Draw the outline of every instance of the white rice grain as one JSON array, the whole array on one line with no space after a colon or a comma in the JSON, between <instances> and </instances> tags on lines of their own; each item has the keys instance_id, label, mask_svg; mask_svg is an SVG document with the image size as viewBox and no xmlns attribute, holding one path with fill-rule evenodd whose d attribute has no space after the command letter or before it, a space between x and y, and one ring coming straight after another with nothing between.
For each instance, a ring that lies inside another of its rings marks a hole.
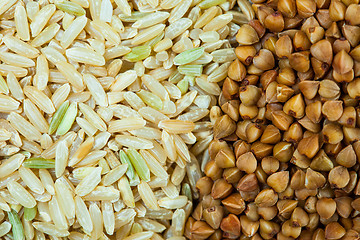
<instances>
[{"instance_id":1,"label":"white rice grain","mask_svg":"<svg viewBox=\"0 0 360 240\"><path fill-rule=\"evenodd\" d=\"M101 180L101 173L102 169L101 167L97 167L78 184L75 190L75 193L80 196L84 196L91 192L100 182Z\"/></svg>"},{"instance_id":2,"label":"white rice grain","mask_svg":"<svg viewBox=\"0 0 360 240\"><path fill-rule=\"evenodd\" d=\"M15 19L16 29L18 34L21 39L25 41L29 41L30 40L29 25L27 19L27 15L26 11L24 7L20 5L18 5L15 9L14 17Z\"/></svg>"},{"instance_id":3,"label":"white rice grain","mask_svg":"<svg viewBox=\"0 0 360 240\"><path fill-rule=\"evenodd\" d=\"M138 45L152 39L158 35L164 30L165 26L165 24L157 24L144 30L138 34L134 37L131 43L134 45Z\"/></svg>"},{"instance_id":4,"label":"white rice grain","mask_svg":"<svg viewBox=\"0 0 360 240\"><path fill-rule=\"evenodd\" d=\"M46 87L48 83L49 77L49 68L47 60L45 56L44 55L40 55L37 59L36 66L36 79L37 79L36 83L36 87L41 91L45 90Z\"/></svg>"},{"instance_id":5,"label":"white rice grain","mask_svg":"<svg viewBox=\"0 0 360 240\"><path fill-rule=\"evenodd\" d=\"M23 167L20 167L19 169L19 173L21 178L27 186L29 189L38 194L43 194L45 190L43 185L39 178L37 177L31 169Z\"/></svg>"},{"instance_id":6,"label":"white rice grain","mask_svg":"<svg viewBox=\"0 0 360 240\"><path fill-rule=\"evenodd\" d=\"M105 65L105 58L96 52L85 48L77 47L72 47L74 48L67 49L66 52L66 56L73 61L97 66L101 66Z\"/></svg>"},{"instance_id":7,"label":"white rice grain","mask_svg":"<svg viewBox=\"0 0 360 240\"><path fill-rule=\"evenodd\" d=\"M31 67L35 66L35 62L32 60L26 57L19 55L7 52L0 52L0 60L10 65L18 67Z\"/></svg>"},{"instance_id":8,"label":"white rice grain","mask_svg":"<svg viewBox=\"0 0 360 240\"><path fill-rule=\"evenodd\" d=\"M89 234L92 232L93 228L93 226L91 218L88 210L86 205L82 199L78 196L75 197L76 212L76 216L79 223L83 228L85 232Z\"/></svg>"},{"instance_id":9,"label":"white rice grain","mask_svg":"<svg viewBox=\"0 0 360 240\"><path fill-rule=\"evenodd\" d=\"M94 99L99 106L107 107L108 105L107 95L106 94L103 88L100 83L93 75L89 74L84 74L83 77L85 83L87 87L91 93Z\"/></svg>"},{"instance_id":10,"label":"white rice grain","mask_svg":"<svg viewBox=\"0 0 360 240\"><path fill-rule=\"evenodd\" d=\"M84 89L84 85L82 75L70 64L65 61L58 61L56 65L57 68L61 73L69 82L75 89L76 92L79 92L83 90Z\"/></svg>"},{"instance_id":11,"label":"white rice grain","mask_svg":"<svg viewBox=\"0 0 360 240\"><path fill-rule=\"evenodd\" d=\"M107 127L104 121L100 118L96 112L87 105L82 103L79 103L79 106L80 110L84 115L87 120L92 123L95 127L101 131L106 131Z\"/></svg>"},{"instance_id":12,"label":"white rice grain","mask_svg":"<svg viewBox=\"0 0 360 240\"><path fill-rule=\"evenodd\" d=\"M41 51L51 63L56 65L57 63L62 61L64 62L68 61L66 59L61 52L53 47L48 46L41 49ZM59 67L58 70L60 71Z\"/></svg>"},{"instance_id":13,"label":"white rice grain","mask_svg":"<svg viewBox=\"0 0 360 240\"><path fill-rule=\"evenodd\" d=\"M31 45L34 47L38 47L48 42L52 39L53 39L60 29L60 25L56 23L54 23L47 27L39 34L32 40Z\"/></svg>"},{"instance_id":14,"label":"white rice grain","mask_svg":"<svg viewBox=\"0 0 360 240\"><path fill-rule=\"evenodd\" d=\"M115 223L115 218L114 214L113 205L110 201L102 201L101 204L102 213L103 217L104 226L107 234L111 235L114 233Z\"/></svg>"},{"instance_id":15,"label":"white rice grain","mask_svg":"<svg viewBox=\"0 0 360 240\"><path fill-rule=\"evenodd\" d=\"M102 214L100 209L97 205L96 203L92 203L89 208L89 211L90 215L93 225L93 230L91 233L92 240L93 239L99 239L103 231L103 221Z\"/></svg>"},{"instance_id":16,"label":"white rice grain","mask_svg":"<svg viewBox=\"0 0 360 240\"><path fill-rule=\"evenodd\" d=\"M63 210L66 217L71 219L75 217L75 202L74 200L72 191L70 190L68 186L66 186L64 182L60 179L57 179L55 183L55 190L57 199L59 204Z\"/></svg>"},{"instance_id":17,"label":"white rice grain","mask_svg":"<svg viewBox=\"0 0 360 240\"><path fill-rule=\"evenodd\" d=\"M61 230L56 228L54 224L43 222L35 222L31 225L33 225L35 229L46 234L56 237L65 237L69 235L70 233L66 230Z\"/></svg>"},{"instance_id":18,"label":"white rice grain","mask_svg":"<svg viewBox=\"0 0 360 240\"><path fill-rule=\"evenodd\" d=\"M113 187L111 187L97 186L92 192L85 196L84 197L85 200L88 201L103 201L107 200L111 201L115 201L120 198L119 197L120 195L119 190L118 190Z\"/></svg>"},{"instance_id":19,"label":"white rice grain","mask_svg":"<svg viewBox=\"0 0 360 240\"><path fill-rule=\"evenodd\" d=\"M0 111L6 112L18 110L19 106L20 103L11 97L1 94L0 95Z\"/></svg>"},{"instance_id":20,"label":"white rice grain","mask_svg":"<svg viewBox=\"0 0 360 240\"><path fill-rule=\"evenodd\" d=\"M45 94L37 89L37 88L30 86L25 86L24 88L24 92L27 97L36 105L42 110L47 113L50 114L54 113L55 111L54 105L53 104L49 97Z\"/></svg>"},{"instance_id":21,"label":"white rice grain","mask_svg":"<svg viewBox=\"0 0 360 240\"><path fill-rule=\"evenodd\" d=\"M142 181L141 181L137 188L140 196L141 196L141 198L147 207L154 210L158 210L159 208L156 198L153 191L152 191L150 187L146 182Z\"/></svg>"},{"instance_id":22,"label":"white rice grain","mask_svg":"<svg viewBox=\"0 0 360 240\"><path fill-rule=\"evenodd\" d=\"M10 231L12 226L11 223L10 223L6 221L4 221L4 222L0 224L0 237L4 236L5 235Z\"/></svg>"},{"instance_id":23,"label":"white rice grain","mask_svg":"<svg viewBox=\"0 0 360 240\"><path fill-rule=\"evenodd\" d=\"M54 182L51 175L48 170L44 169L39 169L39 176L42 183L47 192L51 194L51 195L55 195L55 189Z\"/></svg>"},{"instance_id":24,"label":"white rice grain","mask_svg":"<svg viewBox=\"0 0 360 240\"><path fill-rule=\"evenodd\" d=\"M115 0L115 2L122 12L126 15L130 16L131 14L131 8L127 0Z\"/></svg>"},{"instance_id":25,"label":"white rice grain","mask_svg":"<svg viewBox=\"0 0 360 240\"><path fill-rule=\"evenodd\" d=\"M58 109L63 102L68 98L71 89L70 84L66 83L65 83L55 91L51 97L51 101L53 102L55 108Z\"/></svg>"},{"instance_id":26,"label":"white rice grain","mask_svg":"<svg viewBox=\"0 0 360 240\"><path fill-rule=\"evenodd\" d=\"M145 120L139 118L135 118L131 117L130 118L126 118L119 120L111 121L109 124L108 131L111 133L127 131L139 129L143 128L145 126L146 122Z\"/></svg>"},{"instance_id":27,"label":"white rice grain","mask_svg":"<svg viewBox=\"0 0 360 240\"><path fill-rule=\"evenodd\" d=\"M93 151L91 152L77 164L75 165L78 167L86 166L95 164L96 163L102 158L106 155L106 151L100 150L96 150L98 151Z\"/></svg>"},{"instance_id":28,"label":"white rice grain","mask_svg":"<svg viewBox=\"0 0 360 240\"><path fill-rule=\"evenodd\" d=\"M134 70L130 70L124 73L119 76L111 87L111 90L114 91L121 91L128 87L129 86L136 80L137 76L135 71Z\"/></svg>"},{"instance_id":29,"label":"white rice grain","mask_svg":"<svg viewBox=\"0 0 360 240\"><path fill-rule=\"evenodd\" d=\"M0 175L3 179L4 178L7 176L8 176L18 169L21 165L25 158L26 157L22 154L16 154L4 161L2 163L0 166Z\"/></svg>"},{"instance_id":30,"label":"white rice grain","mask_svg":"<svg viewBox=\"0 0 360 240\"><path fill-rule=\"evenodd\" d=\"M134 196L132 191L128 180L127 177L124 176L120 178L120 179L118 182L118 186L119 190L121 193L122 198L124 202L128 207L133 208L135 207L135 203Z\"/></svg>"},{"instance_id":31,"label":"white rice grain","mask_svg":"<svg viewBox=\"0 0 360 240\"><path fill-rule=\"evenodd\" d=\"M140 150L140 153L146 161L147 165L152 173L156 176L160 178L166 179L168 178L168 174L164 168L156 158L151 155L148 151L144 150Z\"/></svg>"},{"instance_id":32,"label":"white rice grain","mask_svg":"<svg viewBox=\"0 0 360 240\"><path fill-rule=\"evenodd\" d=\"M56 177L59 178L64 172L67 165L68 157L68 148L65 141L60 141L56 147L55 164L55 169Z\"/></svg>"},{"instance_id":33,"label":"white rice grain","mask_svg":"<svg viewBox=\"0 0 360 240\"><path fill-rule=\"evenodd\" d=\"M65 49L69 47L74 40L80 33L84 28L88 20L85 16L80 16L75 19L65 31L62 38L60 42L61 46Z\"/></svg>"},{"instance_id":34,"label":"white rice grain","mask_svg":"<svg viewBox=\"0 0 360 240\"><path fill-rule=\"evenodd\" d=\"M137 149L149 149L153 148L153 145L151 141L141 138L132 136L124 135L117 135L115 138L116 141L120 144L127 147Z\"/></svg>"},{"instance_id":35,"label":"white rice grain","mask_svg":"<svg viewBox=\"0 0 360 240\"><path fill-rule=\"evenodd\" d=\"M31 32L32 36L33 37L37 36L42 30L45 26L51 17L54 13L56 9L55 5L51 4L44 6L36 15L30 25Z\"/></svg>"},{"instance_id":36,"label":"white rice grain","mask_svg":"<svg viewBox=\"0 0 360 240\"><path fill-rule=\"evenodd\" d=\"M97 129L85 119L83 118L77 117L76 120L77 124L83 129L88 136L93 136L97 131Z\"/></svg>"},{"instance_id":37,"label":"white rice grain","mask_svg":"<svg viewBox=\"0 0 360 240\"><path fill-rule=\"evenodd\" d=\"M11 112L7 119L10 123L19 133L29 140L40 141L41 135L41 133L30 123L24 118L20 115L14 112Z\"/></svg>"},{"instance_id":38,"label":"white rice grain","mask_svg":"<svg viewBox=\"0 0 360 240\"><path fill-rule=\"evenodd\" d=\"M9 191L12 197L20 204L25 207L30 208L36 206L36 201L32 195L22 186L18 183L14 181L12 181L7 184L7 188Z\"/></svg>"},{"instance_id":39,"label":"white rice grain","mask_svg":"<svg viewBox=\"0 0 360 240\"><path fill-rule=\"evenodd\" d=\"M68 226L67 221L62 209L60 207L56 198L57 197L52 197L52 198L49 202L49 209L50 215L54 224L57 229L66 230L68 229Z\"/></svg>"},{"instance_id":40,"label":"white rice grain","mask_svg":"<svg viewBox=\"0 0 360 240\"><path fill-rule=\"evenodd\" d=\"M19 100L23 100L24 98L24 94L20 84L13 72L9 72L7 75L7 84L11 93L15 99Z\"/></svg>"},{"instance_id":41,"label":"white rice grain","mask_svg":"<svg viewBox=\"0 0 360 240\"><path fill-rule=\"evenodd\" d=\"M107 23L103 21L99 20L95 20L90 23L90 24L103 35L106 40L115 45L119 45L120 41L120 37L118 33Z\"/></svg>"},{"instance_id":42,"label":"white rice grain","mask_svg":"<svg viewBox=\"0 0 360 240\"><path fill-rule=\"evenodd\" d=\"M25 99L24 102L24 112L28 118L29 120L40 132L45 133L48 131L49 125L47 121L45 119L43 115L39 110L29 99Z\"/></svg>"},{"instance_id":43,"label":"white rice grain","mask_svg":"<svg viewBox=\"0 0 360 240\"><path fill-rule=\"evenodd\" d=\"M161 199L159 199L158 203L160 207L162 207L168 209L176 209L181 208L185 206L188 200L186 196L179 196L175 198L173 198L165 197Z\"/></svg>"}]
</instances>

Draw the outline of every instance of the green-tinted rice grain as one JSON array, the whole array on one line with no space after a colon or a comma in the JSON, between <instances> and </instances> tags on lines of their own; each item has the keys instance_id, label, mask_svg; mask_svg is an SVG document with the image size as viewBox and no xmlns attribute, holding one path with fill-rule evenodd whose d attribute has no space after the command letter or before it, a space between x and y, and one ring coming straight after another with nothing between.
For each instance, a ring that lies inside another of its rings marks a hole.
<instances>
[{"instance_id":1,"label":"green-tinted rice grain","mask_svg":"<svg viewBox=\"0 0 360 240\"><path fill-rule=\"evenodd\" d=\"M122 150L121 149L119 153L120 157L120 160L122 164L128 163L126 164L128 164L128 168L127 169L126 174L130 180L134 179L135 175L135 172L131 162L129 158L126 153Z\"/></svg>"},{"instance_id":2,"label":"green-tinted rice grain","mask_svg":"<svg viewBox=\"0 0 360 240\"><path fill-rule=\"evenodd\" d=\"M77 16L81 16L87 13L86 12L79 4L73 2L67 1L60 1L57 3L55 2L56 7L61 10L70 14Z\"/></svg>"},{"instance_id":3,"label":"green-tinted rice grain","mask_svg":"<svg viewBox=\"0 0 360 240\"><path fill-rule=\"evenodd\" d=\"M76 103L71 103L64 116L60 123L58 128L56 132L57 135L63 135L69 131L74 122L78 112L77 105Z\"/></svg>"},{"instance_id":4,"label":"green-tinted rice grain","mask_svg":"<svg viewBox=\"0 0 360 240\"><path fill-rule=\"evenodd\" d=\"M66 102L62 103L53 116L50 123L49 130L49 134L52 134L56 131L60 124L69 106L69 101L64 101Z\"/></svg>"},{"instance_id":5,"label":"green-tinted rice grain","mask_svg":"<svg viewBox=\"0 0 360 240\"><path fill-rule=\"evenodd\" d=\"M24 208L24 217L26 221L32 221L35 217L37 213L37 206L36 206L32 208Z\"/></svg>"},{"instance_id":6,"label":"green-tinted rice grain","mask_svg":"<svg viewBox=\"0 0 360 240\"><path fill-rule=\"evenodd\" d=\"M131 162L140 178L146 182L150 180L150 171L145 161L139 153L134 149L128 149L127 152L126 152Z\"/></svg>"},{"instance_id":7,"label":"green-tinted rice grain","mask_svg":"<svg viewBox=\"0 0 360 240\"><path fill-rule=\"evenodd\" d=\"M7 212L8 214L9 220L12 226L13 239L16 240L23 240L25 239L23 226L17 212L13 209L9 212Z\"/></svg>"},{"instance_id":8,"label":"green-tinted rice grain","mask_svg":"<svg viewBox=\"0 0 360 240\"><path fill-rule=\"evenodd\" d=\"M201 57L204 52L204 48L203 47L200 47L196 48L190 49L181 53L174 58L174 60L173 60L175 65L182 65L190 63L196 60Z\"/></svg>"},{"instance_id":9,"label":"green-tinted rice grain","mask_svg":"<svg viewBox=\"0 0 360 240\"><path fill-rule=\"evenodd\" d=\"M43 169L55 168L55 160L51 159L46 159L38 157L33 157L35 158L30 158L23 162L23 166L28 168Z\"/></svg>"}]
</instances>

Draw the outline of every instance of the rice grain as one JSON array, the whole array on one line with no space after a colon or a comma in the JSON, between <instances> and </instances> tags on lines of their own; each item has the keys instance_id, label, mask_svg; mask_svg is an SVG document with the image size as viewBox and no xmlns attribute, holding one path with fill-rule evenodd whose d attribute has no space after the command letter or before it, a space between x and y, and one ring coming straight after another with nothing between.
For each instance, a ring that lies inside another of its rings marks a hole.
<instances>
[{"instance_id":1,"label":"rice grain","mask_svg":"<svg viewBox=\"0 0 360 240\"><path fill-rule=\"evenodd\" d=\"M39 176L42 183L47 192L51 194L51 195L55 195L55 189L53 180L51 175L48 170L44 169L39 169Z\"/></svg>"},{"instance_id":2,"label":"rice grain","mask_svg":"<svg viewBox=\"0 0 360 240\"><path fill-rule=\"evenodd\" d=\"M65 61L60 61L56 63L56 66L58 69L67 80L75 89L78 92L82 91L84 89L84 85L82 75L70 64Z\"/></svg>"},{"instance_id":3,"label":"rice grain","mask_svg":"<svg viewBox=\"0 0 360 240\"><path fill-rule=\"evenodd\" d=\"M57 229L66 230L68 227L67 221L62 209L60 207L56 198L57 197L52 197L52 198L49 202L49 209L50 215L53 221L55 226Z\"/></svg>"},{"instance_id":4,"label":"rice grain","mask_svg":"<svg viewBox=\"0 0 360 240\"><path fill-rule=\"evenodd\" d=\"M77 196L75 198L75 204L76 208L75 209L75 213L80 225L82 226L85 232L89 234L92 232L93 228L92 220L91 219L90 214L85 203L84 202L81 197Z\"/></svg>"},{"instance_id":5,"label":"rice grain","mask_svg":"<svg viewBox=\"0 0 360 240\"><path fill-rule=\"evenodd\" d=\"M23 100L24 98L24 94L20 84L13 72L9 72L6 79L7 81L7 85L11 93L15 99L19 100Z\"/></svg>"},{"instance_id":6,"label":"rice grain","mask_svg":"<svg viewBox=\"0 0 360 240\"><path fill-rule=\"evenodd\" d=\"M30 25L31 33L32 37L34 37L38 35L42 30L45 26L51 17L54 13L56 9L55 5L51 4L44 6L35 16L33 20Z\"/></svg>"},{"instance_id":7,"label":"rice grain","mask_svg":"<svg viewBox=\"0 0 360 240\"><path fill-rule=\"evenodd\" d=\"M84 74L83 77L85 83L87 87L91 93L94 99L99 106L107 107L108 105L108 103L107 96L100 83L93 75L89 74Z\"/></svg>"},{"instance_id":8,"label":"rice grain","mask_svg":"<svg viewBox=\"0 0 360 240\"><path fill-rule=\"evenodd\" d=\"M138 186L138 191L141 197L141 198L147 207L153 210L159 210L159 206L158 204L155 196L149 185L145 182L143 181L142 180Z\"/></svg>"},{"instance_id":9,"label":"rice grain","mask_svg":"<svg viewBox=\"0 0 360 240\"><path fill-rule=\"evenodd\" d=\"M19 173L21 178L29 189L34 192L38 194L43 194L45 190L43 185L39 178L34 174L32 170L29 169L24 167L20 167L19 169Z\"/></svg>"},{"instance_id":10,"label":"rice grain","mask_svg":"<svg viewBox=\"0 0 360 240\"><path fill-rule=\"evenodd\" d=\"M20 167L25 158L26 157L22 154L16 154L9 158L0 165L0 176L3 178L11 174Z\"/></svg>"},{"instance_id":11,"label":"rice grain","mask_svg":"<svg viewBox=\"0 0 360 240\"><path fill-rule=\"evenodd\" d=\"M7 119L14 128L22 135L29 140L40 141L41 135L41 133L31 124L24 118L20 115L14 112L11 112Z\"/></svg>"},{"instance_id":12,"label":"rice grain","mask_svg":"<svg viewBox=\"0 0 360 240\"><path fill-rule=\"evenodd\" d=\"M115 223L115 218L114 214L113 205L110 201L102 201L101 206L103 218L104 226L107 234L111 235L114 233Z\"/></svg>"},{"instance_id":13,"label":"rice grain","mask_svg":"<svg viewBox=\"0 0 360 240\"><path fill-rule=\"evenodd\" d=\"M10 111L14 111L18 109L19 107L19 102L14 99L11 97L1 94L0 95L0 111L8 112Z\"/></svg>"},{"instance_id":14,"label":"rice grain","mask_svg":"<svg viewBox=\"0 0 360 240\"><path fill-rule=\"evenodd\" d=\"M107 127L104 121L100 118L96 112L87 105L86 104L80 103L79 106L80 110L84 115L87 120L92 123L95 127L101 131L106 131Z\"/></svg>"},{"instance_id":15,"label":"rice grain","mask_svg":"<svg viewBox=\"0 0 360 240\"><path fill-rule=\"evenodd\" d=\"M0 224L0 237L4 236L5 235L10 231L12 226L11 223L10 223L6 221L4 221L4 222Z\"/></svg>"},{"instance_id":16,"label":"rice grain","mask_svg":"<svg viewBox=\"0 0 360 240\"><path fill-rule=\"evenodd\" d=\"M44 133L48 132L49 126L43 115L39 110L29 99L25 99L23 105L24 103L24 112L30 121L40 132Z\"/></svg>"},{"instance_id":17,"label":"rice grain","mask_svg":"<svg viewBox=\"0 0 360 240\"><path fill-rule=\"evenodd\" d=\"M48 42L52 39L53 39L60 29L60 25L56 23L54 23L47 27L32 40L31 45L34 47L38 47Z\"/></svg>"},{"instance_id":18,"label":"rice grain","mask_svg":"<svg viewBox=\"0 0 360 240\"><path fill-rule=\"evenodd\" d=\"M87 18L85 16L81 16L81 17L76 18L68 27L63 34L63 36L60 42L61 46L65 49L69 47L74 40L80 33L84 28L87 22Z\"/></svg>"},{"instance_id":19,"label":"rice grain","mask_svg":"<svg viewBox=\"0 0 360 240\"><path fill-rule=\"evenodd\" d=\"M30 208L34 207L36 205L36 201L32 195L22 186L18 183L14 181L10 181L12 182L7 183L7 188L9 191L12 197L20 204L25 207Z\"/></svg>"},{"instance_id":20,"label":"rice grain","mask_svg":"<svg viewBox=\"0 0 360 240\"><path fill-rule=\"evenodd\" d=\"M45 222L35 222L32 224L34 228L43 233L56 237L65 237L69 235L70 233L66 230L61 230L56 228L54 224L49 223Z\"/></svg>"},{"instance_id":21,"label":"rice grain","mask_svg":"<svg viewBox=\"0 0 360 240\"><path fill-rule=\"evenodd\" d=\"M105 60L103 56L96 52L85 48L79 47L73 47L71 48L66 50L66 56L73 61L87 64L97 66L101 66L105 65Z\"/></svg>"},{"instance_id":22,"label":"rice grain","mask_svg":"<svg viewBox=\"0 0 360 240\"><path fill-rule=\"evenodd\" d=\"M54 105L47 95L40 91L36 88L31 86L25 86L24 88L24 92L27 97L36 105L42 110L47 113L50 114L54 113L55 111Z\"/></svg>"},{"instance_id":23,"label":"rice grain","mask_svg":"<svg viewBox=\"0 0 360 240\"><path fill-rule=\"evenodd\" d=\"M85 196L84 195L84 200L89 201L106 201L104 200L114 201L118 199L119 199L120 194L118 189L117 191L114 187L111 187L97 186L92 192Z\"/></svg>"},{"instance_id":24,"label":"rice grain","mask_svg":"<svg viewBox=\"0 0 360 240\"><path fill-rule=\"evenodd\" d=\"M63 210L66 217L69 218L74 218L75 216L75 203L71 189L63 182L61 178L57 180L56 179L55 186L56 197L57 199L59 204Z\"/></svg>"}]
</instances>

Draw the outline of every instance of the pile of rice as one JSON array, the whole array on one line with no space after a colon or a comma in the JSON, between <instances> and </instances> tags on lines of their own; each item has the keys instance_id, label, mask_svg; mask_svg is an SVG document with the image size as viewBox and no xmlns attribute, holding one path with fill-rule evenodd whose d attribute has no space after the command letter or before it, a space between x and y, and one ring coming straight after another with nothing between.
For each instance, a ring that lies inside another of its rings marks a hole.
<instances>
[{"instance_id":1,"label":"pile of rice","mask_svg":"<svg viewBox=\"0 0 360 240\"><path fill-rule=\"evenodd\" d=\"M227 67L236 58L231 43L240 25L253 18L245 1L239 1L243 13L229 11L235 4L235 0L132 0L0 0L0 214L0 237L7 239L168 239L184 239L183 234L185 222L192 210L192 199L198 197L195 186L196 181L201 177L200 161L204 167L209 158L207 148L213 137L212 127L220 112L216 104L221 91L219 84L227 75Z\"/></svg>"}]
</instances>

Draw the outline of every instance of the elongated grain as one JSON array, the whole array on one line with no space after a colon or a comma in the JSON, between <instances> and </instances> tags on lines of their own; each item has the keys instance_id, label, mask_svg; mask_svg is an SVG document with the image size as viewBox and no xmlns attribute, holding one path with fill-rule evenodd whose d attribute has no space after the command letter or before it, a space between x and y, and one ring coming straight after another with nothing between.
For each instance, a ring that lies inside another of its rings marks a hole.
<instances>
[{"instance_id":1,"label":"elongated grain","mask_svg":"<svg viewBox=\"0 0 360 240\"><path fill-rule=\"evenodd\" d=\"M141 197L141 198L147 207L154 210L158 210L159 209L159 205L158 204L155 196L149 185L145 182L143 181L142 180L138 186L138 191Z\"/></svg>"},{"instance_id":2,"label":"elongated grain","mask_svg":"<svg viewBox=\"0 0 360 240\"><path fill-rule=\"evenodd\" d=\"M45 190L39 178L35 175L33 171L28 168L22 167L20 167L19 170L20 176L29 189L36 193L41 194L43 194Z\"/></svg>"},{"instance_id":3,"label":"elongated grain","mask_svg":"<svg viewBox=\"0 0 360 240\"><path fill-rule=\"evenodd\" d=\"M34 228L38 230L39 231L52 236L57 237L65 237L71 234L66 230L61 230L56 228L54 224L49 223L45 222L34 222L33 224Z\"/></svg>"},{"instance_id":4,"label":"elongated grain","mask_svg":"<svg viewBox=\"0 0 360 240\"><path fill-rule=\"evenodd\" d=\"M48 21L54 13L56 9L55 5L51 4L44 6L36 15L32 22L31 22L30 26L32 37L34 37L38 35L42 30L44 28Z\"/></svg>"},{"instance_id":5,"label":"elongated grain","mask_svg":"<svg viewBox=\"0 0 360 240\"><path fill-rule=\"evenodd\" d=\"M45 94L34 87L30 86L26 86L25 88L24 86L24 92L27 97L42 110L47 113L50 114L54 113L55 111L54 105L53 104L49 97L45 95Z\"/></svg>"},{"instance_id":6,"label":"elongated grain","mask_svg":"<svg viewBox=\"0 0 360 240\"><path fill-rule=\"evenodd\" d=\"M108 101L107 96L103 88L98 80L91 74L84 74L83 76L85 84L91 93L97 104L101 106L106 107L108 106Z\"/></svg>"},{"instance_id":7,"label":"elongated grain","mask_svg":"<svg viewBox=\"0 0 360 240\"><path fill-rule=\"evenodd\" d=\"M87 105L82 103L80 103L79 106L80 110L85 116L88 121L92 123L95 127L101 131L106 131L107 127L104 121L100 118L96 112Z\"/></svg>"},{"instance_id":8,"label":"elongated grain","mask_svg":"<svg viewBox=\"0 0 360 240\"><path fill-rule=\"evenodd\" d=\"M41 133L31 124L24 118L20 115L12 111L8 117L8 119L10 123L18 132L29 140L40 141L41 135Z\"/></svg>"},{"instance_id":9,"label":"elongated grain","mask_svg":"<svg viewBox=\"0 0 360 240\"><path fill-rule=\"evenodd\" d=\"M45 119L43 115L38 109L29 99L25 99L24 102L24 112L30 121L40 132L45 133L48 131L49 127L48 123Z\"/></svg>"},{"instance_id":10,"label":"elongated grain","mask_svg":"<svg viewBox=\"0 0 360 240\"><path fill-rule=\"evenodd\" d=\"M83 90L84 88L84 84L82 76L72 65L64 61L58 61L56 65L57 68L61 73L67 80L71 85L75 87L75 90L79 92Z\"/></svg>"},{"instance_id":11,"label":"elongated grain","mask_svg":"<svg viewBox=\"0 0 360 240\"><path fill-rule=\"evenodd\" d=\"M120 179L126 172L128 167L128 164L122 164L113 169L109 172L103 177L102 182L104 186L108 186L114 183Z\"/></svg>"},{"instance_id":12,"label":"elongated grain","mask_svg":"<svg viewBox=\"0 0 360 240\"><path fill-rule=\"evenodd\" d=\"M8 87L14 98L18 100L22 100L24 99L24 95L23 90L20 84L17 79L15 74L13 72L9 72L7 75L7 79L6 77Z\"/></svg>"},{"instance_id":13,"label":"elongated grain","mask_svg":"<svg viewBox=\"0 0 360 240\"><path fill-rule=\"evenodd\" d=\"M15 23L18 35L22 40L26 41L30 40L29 24L28 23L27 19L27 15L26 11L24 7L20 5L18 5L15 9L14 17L15 19Z\"/></svg>"},{"instance_id":14,"label":"elongated grain","mask_svg":"<svg viewBox=\"0 0 360 240\"><path fill-rule=\"evenodd\" d=\"M56 228L59 229L63 230L67 230L68 226L65 215L58 202L56 198L54 196L49 202L49 211L52 219Z\"/></svg>"},{"instance_id":15,"label":"elongated grain","mask_svg":"<svg viewBox=\"0 0 360 240\"><path fill-rule=\"evenodd\" d=\"M85 232L91 233L93 226L89 211L88 210L86 205L82 199L78 196L75 197L76 212L76 216L79 222L79 223L83 228Z\"/></svg>"},{"instance_id":16,"label":"elongated grain","mask_svg":"<svg viewBox=\"0 0 360 240\"><path fill-rule=\"evenodd\" d=\"M23 206L29 208L31 208L35 206L36 205L36 201L32 195L22 186L18 183L14 181L12 181L7 184L7 188L14 199Z\"/></svg>"},{"instance_id":17,"label":"elongated grain","mask_svg":"<svg viewBox=\"0 0 360 240\"><path fill-rule=\"evenodd\" d=\"M51 194L51 195L55 195L55 191L54 180L53 180L51 175L48 170L44 169L39 169L39 176L42 183L47 192Z\"/></svg>"},{"instance_id":18,"label":"elongated grain","mask_svg":"<svg viewBox=\"0 0 360 240\"><path fill-rule=\"evenodd\" d=\"M103 56L96 52L85 48L77 47L72 47L74 48L67 49L66 52L66 56L73 61L97 66L101 66L105 65L105 60Z\"/></svg>"},{"instance_id":19,"label":"elongated grain","mask_svg":"<svg viewBox=\"0 0 360 240\"><path fill-rule=\"evenodd\" d=\"M56 180L54 187L55 186L56 197L58 201L58 202L64 211L65 216L68 218L74 218L75 216L75 203L72 191L69 188L61 179Z\"/></svg>"},{"instance_id":20,"label":"elongated grain","mask_svg":"<svg viewBox=\"0 0 360 240\"><path fill-rule=\"evenodd\" d=\"M11 97L1 94L0 95L0 110L6 112L10 111L14 111L18 109L19 107L19 102L14 99Z\"/></svg>"},{"instance_id":21,"label":"elongated grain","mask_svg":"<svg viewBox=\"0 0 360 240\"><path fill-rule=\"evenodd\" d=\"M61 46L65 49L69 47L74 40L80 33L84 28L88 20L87 19L85 16L80 16L75 19L65 31L62 38L60 42Z\"/></svg>"}]
</instances>

